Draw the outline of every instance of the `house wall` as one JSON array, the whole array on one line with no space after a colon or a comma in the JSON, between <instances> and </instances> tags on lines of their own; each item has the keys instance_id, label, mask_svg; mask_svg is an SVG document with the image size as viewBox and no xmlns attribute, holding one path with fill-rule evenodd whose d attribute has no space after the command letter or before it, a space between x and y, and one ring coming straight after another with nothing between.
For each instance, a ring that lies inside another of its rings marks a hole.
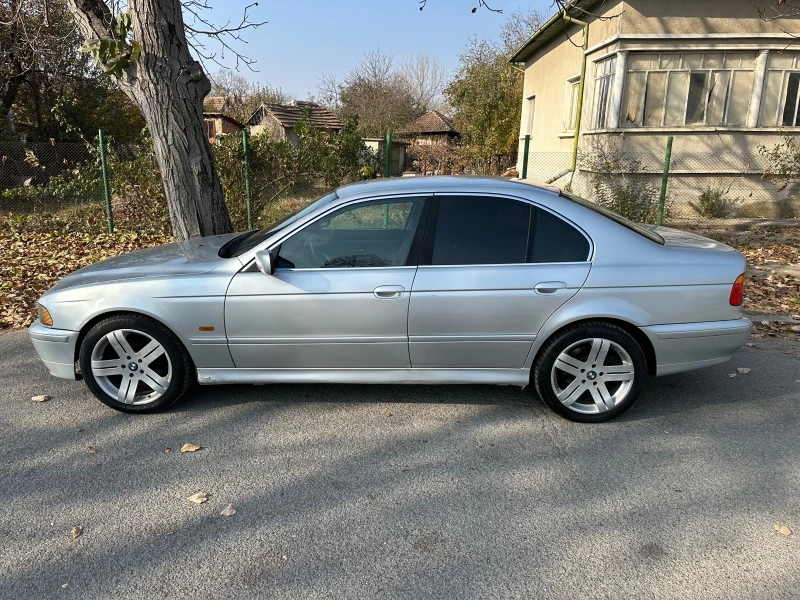
<instances>
[{"instance_id":1,"label":"house wall","mask_svg":"<svg viewBox=\"0 0 800 600\"><path fill-rule=\"evenodd\" d=\"M276 142L280 141L286 137L286 131L279 121L269 114L266 114L260 123L251 127L251 135L257 135L265 133L269 134L269 140Z\"/></svg>"},{"instance_id":2,"label":"house wall","mask_svg":"<svg viewBox=\"0 0 800 600\"><path fill-rule=\"evenodd\" d=\"M581 152L592 152L594 144L611 142L628 155L640 158L644 169L656 175L661 168L667 136L674 135L672 172L681 194L696 197L699 191L713 185L733 189L744 203L750 198L778 198L798 192L792 185L778 195L773 185L760 177L765 165L758 149L778 143L783 132L776 128L760 127L622 127L592 131L595 62L620 51L741 50L780 50L795 42L790 35L800 35L800 20L790 19L768 23L759 18L756 6L749 0L733 0L706 2L695 0L628 0L606 5L602 16L620 15L605 21L590 21L586 75L579 147ZM536 96L528 168L529 179L546 180L569 168L574 137L566 132L563 122L567 79L580 73L581 49L581 29L576 26L569 28L569 41L560 35L526 62L518 169L522 173L523 139L529 123L530 95ZM567 183L565 178L555 183Z\"/></svg>"}]
</instances>

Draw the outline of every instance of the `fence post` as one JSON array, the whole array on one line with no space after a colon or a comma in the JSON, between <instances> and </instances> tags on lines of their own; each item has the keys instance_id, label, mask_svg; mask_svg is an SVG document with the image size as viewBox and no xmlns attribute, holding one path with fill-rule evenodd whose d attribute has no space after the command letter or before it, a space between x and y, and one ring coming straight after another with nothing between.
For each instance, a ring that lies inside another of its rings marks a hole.
<instances>
[{"instance_id":1,"label":"fence post","mask_svg":"<svg viewBox=\"0 0 800 600\"><path fill-rule=\"evenodd\" d=\"M244 170L246 194L246 202L247 224L248 230L254 229L253 224L252 201L250 173L248 133L246 129L242 129L242 134L244 162Z\"/></svg>"},{"instance_id":2,"label":"fence post","mask_svg":"<svg viewBox=\"0 0 800 600\"><path fill-rule=\"evenodd\" d=\"M384 177L391 177L391 153L392 133L390 130L386 135L385 158L385 168Z\"/></svg>"},{"instance_id":3,"label":"fence post","mask_svg":"<svg viewBox=\"0 0 800 600\"><path fill-rule=\"evenodd\" d=\"M661 190L658 208L657 219L656 226L662 226L663 222L667 186L669 175L673 140L673 136L669 136L667 139L667 145L666 149L662 179Z\"/></svg>"},{"instance_id":4,"label":"fence post","mask_svg":"<svg viewBox=\"0 0 800 600\"><path fill-rule=\"evenodd\" d=\"M523 162L522 166L522 170L521 179L527 179L528 159L529 155L530 135L525 135L524 142Z\"/></svg>"},{"instance_id":5,"label":"fence post","mask_svg":"<svg viewBox=\"0 0 800 600\"><path fill-rule=\"evenodd\" d=\"M113 233L114 228L109 179L105 143L105 138L102 129L98 130L99 149L101 161L101 166L104 189L105 208L107 223L108 233Z\"/></svg>"}]
</instances>

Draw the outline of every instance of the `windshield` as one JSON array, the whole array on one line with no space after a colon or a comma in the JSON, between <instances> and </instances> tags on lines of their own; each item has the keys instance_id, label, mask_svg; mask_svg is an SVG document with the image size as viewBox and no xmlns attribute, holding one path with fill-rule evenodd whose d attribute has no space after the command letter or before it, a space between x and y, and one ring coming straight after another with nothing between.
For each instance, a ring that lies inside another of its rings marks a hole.
<instances>
[{"instance_id":1,"label":"windshield","mask_svg":"<svg viewBox=\"0 0 800 600\"><path fill-rule=\"evenodd\" d=\"M331 202L337 198L336 192L332 192L315 201L307 206L276 221L261 229L248 232L232 240L220 249L219 255L224 258L229 258L238 256L256 247L273 234L309 214L318 208Z\"/></svg>"},{"instance_id":2,"label":"windshield","mask_svg":"<svg viewBox=\"0 0 800 600\"><path fill-rule=\"evenodd\" d=\"M560 195L582 206L602 215L627 228L647 238L652 241L661 245L665 244L664 239L645 225L635 223L624 217L608 209L567 192L561 191Z\"/></svg>"}]
</instances>

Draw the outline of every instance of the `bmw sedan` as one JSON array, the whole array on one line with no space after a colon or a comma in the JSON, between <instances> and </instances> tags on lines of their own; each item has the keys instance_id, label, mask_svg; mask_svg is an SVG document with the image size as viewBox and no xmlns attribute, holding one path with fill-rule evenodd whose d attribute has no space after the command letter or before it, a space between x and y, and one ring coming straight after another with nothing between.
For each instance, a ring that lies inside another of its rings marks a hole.
<instances>
[{"instance_id":1,"label":"bmw sedan","mask_svg":"<svg viewBox=\"0 0 800 600\"><path fill-rule=\"evenodd\" d=\"M53 376L83 380L100 401L117 410L140 413L164 409L182 397L193 384L263 383L464 384L532 385L544 402L563 417L582 422L599 422L618 416L633 405L649 378L725 363L749 339L751 324L741 313L745 264L742 254L716 241L673 229L640 225L557 189L506 179L453 177L424 177L381 180L344 186L276 224L257 231L204 238L147 249L100 262L65 277L39 300L37 321L28 330L34 346Z\"/></svg>"}]
</instances>

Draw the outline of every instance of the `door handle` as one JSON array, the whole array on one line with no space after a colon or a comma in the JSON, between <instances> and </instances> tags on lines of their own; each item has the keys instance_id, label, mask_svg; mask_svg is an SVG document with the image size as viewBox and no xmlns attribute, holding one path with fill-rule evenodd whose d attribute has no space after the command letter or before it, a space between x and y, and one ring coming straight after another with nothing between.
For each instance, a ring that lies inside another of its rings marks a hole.
<instances>
[{"instance_id":1,"label":"door handle","mask_svg":"<svg viewBox=\"0 0 800 600\"><path fill-rule=\"evenodd\" d=\"M373 295L380 299L391 299L400 298L404 295L405 289L403 286L395 285L387 285L385 286L380 286L374 289Z\"/></svg>"},{"instance_id":2,"label":"door handle","mask_svg":"<svg viewBox=\"0 0 800 600\"><path fill-rule=\"evenodd\" d=\"M566 292L567 287L564 282L553 281L549 282L544 282L537 284L534 288L535 292L540 295L560 295Z\"/></svg>"}]
</instances>

